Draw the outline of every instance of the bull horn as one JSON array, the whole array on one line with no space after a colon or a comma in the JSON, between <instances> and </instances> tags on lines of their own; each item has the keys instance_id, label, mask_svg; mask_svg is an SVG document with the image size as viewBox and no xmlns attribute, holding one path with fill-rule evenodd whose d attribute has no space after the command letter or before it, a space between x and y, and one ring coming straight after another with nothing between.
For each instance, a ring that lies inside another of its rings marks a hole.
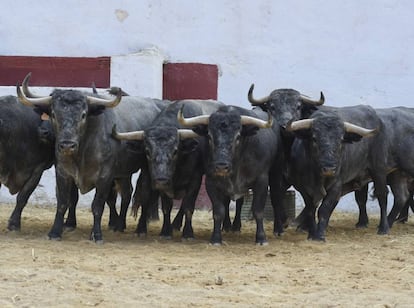
<instances>
[{"instance_id":1,"label":"bull horn","mask_svg":"<svg viewBox=\"0 0 414 308\"><path fill-rule=\"evenodd\" d=\"M344 122L345 131L349 133L355 133L363 137L369 137L374 135L377 133L377 129L367 129L357 125L352 124L348 122Z\"/></svg>"},{"instance_id":2,"label":"bull horn","mask_svg":"<svg viewBox=\"0 0 414 308\"><path fill-rule=\"evenodd\" d=\"M178 129L178 132L180 139L188 139L195 138L199 137L199 135L190 129Z\"/></svg>"},{"instance_id":3,"label":"bull horn","mask_svg":"<svg viewBox=\"0 0 414 308\"><path fill-rule=\"evenodd\" d=\"M310 129L314 120L315 119L304 119L302 120L295 121L288 123L288 124L286 128L287 131L291 132L303 129Z\"/></svg>"},{"instance_id":4,"label":"bull horn","mask_svg":"<svg viewBox=\"0 0 414 308\"><path fill-rule=\"evenodd\" d=\"M51 96L32 98L28 98L23 92L19 84L19 83L16 85L17 95L21 103L24 105L32 107L37 106L49 106L51 103L52 98Z\"/></svg>"},{"instance_id":5,"label":"bull horn","mask_svg":"<svg viewBox=\"0 0 414 308\"><path fill-rule=\"evenodd\" d=\"M22 90L25 95L30 98L43 98L43 96L36 95L34 94L30 91L28 86L30 78L31 78L31 72L29 72L25 77L22 84Z\"/></svg>"},{"instance_id":6,"label":"bull horn","mask_svg":"<svg viewBox=\"0 0 414 308\"><path fill-rule=\"evenodd\" d=\"M142 130L138 131L134 131L130 132L122 133L117 132L116 127L116 125L114 125L112 129L112 137L118 140L143 140L144 136L144 131Z\"/></svg>"},{"instance_id":7,"label":"bull horn","mask_svg":"<svg viewBox=\"0 0 414 308\"><path fill-rule=\"evenodd\" d=\"M192 127L198 125L208 125L209 121L209 115L205 115L197 116L189 118L184 118L182 110L184 108L181 108L177 114L177 119L180 125L184 126L185 127Z\"/></svg>"},{"instance_id":8,"label":"bull horn","mask_svg":"<svg viewBox=\"0 0 414 308\"><path fill-rule=\"evenodd\" d=\"M121 88L117 93L115 98L113 99L107 99L99 98L91 96L87 96L88 103L92 105L100 105L104 106L108 108L112 108L118 105L121 101L122 97L122 93Z\"/></svg>"},{"instance_id":9,"label":"bull horn","mask_svg":"<svg viewBox=\"0 0 414 308\"><path fill-rule=\"evenodd\" d=\"M267 96L260 99L257 99L253 98L253 94L254 84L252 84L248 92L248 99L251 104L252 105L254 106L261 105L268 102L270 97L271 96Z\"/></svg>"},{"instance_id":10,"label":"bull horn","mask_svg":"<svg viewBox=\"0 0 414 308\"><path fill-rule=\"evenodd\" d=\"M273 117L268 112L268 120L266 121L253 117L249 116L241 116L241 124L244 125L254 125L260 128L268 128L272 127L273 123Z\"/></svg>"},{"instance_id":11,"label":"bull horn","mask_svg":"<svg viewBox=\"0 0 414 308\"><path fill-rule=\"evenodd\" d=\"M306 104L317 106L323 105L325 100L325 98L323 93L321 90L321 95L319 100L317 101L313 100L306 96L302 94L300 96L301 101Z\"/></svg>"}]
</instances>

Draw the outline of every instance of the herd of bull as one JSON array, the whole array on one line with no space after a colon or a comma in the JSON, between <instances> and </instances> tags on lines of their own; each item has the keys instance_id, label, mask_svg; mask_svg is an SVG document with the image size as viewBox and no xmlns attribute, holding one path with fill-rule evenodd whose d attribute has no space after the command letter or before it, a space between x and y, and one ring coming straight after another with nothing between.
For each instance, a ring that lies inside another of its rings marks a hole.
<instances>
[{"instance_id":1,"label":"herd of bull","mask_svg":"<svg viewBox=\"0 0 414 308\"><path fill-rule=\"evenodd\" d=\"M402 107L375 109L367 105L337 108L324 105L325 98L321 92L320 100L313 100L292 89L277 89L264 98L253 98L253 84L247 95L253 109L227 105L215 100L189 100L169 101L125 95L119 88L111 96L74 90L55 90L47 97L34 95L28 87L30 72L21 85L17 84L17 96L0 97L0 180L13 194L18 193L15 208L8 222L8 230L19 230L21 226L21 214L31 194L38 184L44 170L55 165L57 210L53 225L48 235L50 239L61 239L64 228L71 229L76 228L76 207L79 192L84 193L96 189L91 207L94 219L90 238L98 243L103 241L101 223L105 202L110 208L109 226L118 231L125 231L127 210L132 198L134 207L142 206L136 232L141 235L146 234L149 211L161 199L163 218L161 237L171 237L174 228L180 229L184 218L183 238L190 239L194 237L191 221L203 175L207 192L212 203L214 225L210 243L222 244L222 230L240 230L240 211L244 196L250 189L253 193L252 212L257 225L256 244L267 243L263 222L265 201L269 191L274 213L274 234L281 234L287 221L284 209L285 191L292 185L303 197L306 207L295 220L299 228L307 230L309 239L324 240L330 216L342 195L354 191L360 214L357 226L364 227L369 223L366 208L368 183L372 182L381 213L378 234L387 234L394 221L408 217L408 208L413 199L414 155L414 109ZM172 223L170 216L174 199L182 199L181 208ZM231 199L238 201L234 223L229 222L229 203ZM387 184L394 194L394 206L387 216ZM130 177L140 170L134 194ZM121 197L120 213L115 207L118 193Z\"/></svg>"}]
</instances>

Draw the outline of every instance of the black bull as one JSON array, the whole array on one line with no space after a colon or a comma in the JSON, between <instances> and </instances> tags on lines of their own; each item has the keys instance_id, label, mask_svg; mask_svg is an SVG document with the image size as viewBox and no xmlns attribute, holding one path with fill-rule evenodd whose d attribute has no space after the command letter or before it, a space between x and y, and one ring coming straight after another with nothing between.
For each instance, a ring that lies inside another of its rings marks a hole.
<instances>
[{"instance_id":1,"label":"black bull","mask_svg":"<svg viewBox=\"0 0 414 308\"><path fill-rule=\"evenodd\" d=\"M133 140L139 144L134 147L143 146L147 158L152 188L161 193L164 218L161 236L167 238L172 237L172 225L170 221L170 215L172 207L172 199L182 199L181 209L186 217L185 225L183 231L183 238L193 238L193 230L191 224L192 215L204 172L203 157L205 150L205 138L198 135L191 130L182 128L177 119L177 112L183 108L186 117L193 116L208 115L224 104L211 100L184 100L173 102L165 108L145 130L120 133L114 132L116 139ZM146 234L146 215L141 215L137 230L138 234ZM143 202L142 210L146 211L145 205L149 202Z\"/></svg>"},{"instance_id":2,"label":"black bull","mask_svg":"<svg viewBox=\"0 0 414 308\"><path fill-rule=\"evenodd\" d=\"M8 230L20 230L21 226L21 214L30 196L38 184L43 173L43 171L51 167L54 161L54 145L49 136L50 129L47 121L42 121L41 116L28 107L21 105L16 96L5 96L0 98L0 182L8 188L11 194L17 194L15 208L8 221Z\"/></svg>"},{"instance_id":3,"label":"black bull","mask_svg":"<svg viewBox=\"0 0 414 308\"><path fill-rule=\"evenodd\" d=\"M18 85L17 90L21 102L49 115L52 122L56 138L55 152L56 158L57 210L54 223L49 235L50 239L60 239L62 234L64 214L72 202L73 191L78 187L82 194L96 188L95 195L92 204L92 210L94 222L90 238L98 242L102 242L101 221L104 203L108 198L114 181L119 185L122 197L121 206L121 217L125 218L132 192L131 175L144 165L146 158L141 158L129 154L125 144L112 138L111 131L114 124L124 131L129 131L142 129L149 125L160 111L156 101L149 99L133 97L124 97L121 104L117 107L121 100L121 91L114 99L103 99L85 95L81 92L73 90L56 90L49 96L38 98L28 98Z\"/></svg>"},{"instance_id":4,"label":"black bull","mask_svg":"<svg viewBox=\"0 0 414 308\"><path fill-rule=\"evenodd\" d=\"M253 193L252 211L257 224L256 243L264 245L267 241L263 226L263 212L269 183L270 185L272 201L276 202L284 197L275 188L280 186L280 156L282 152L279 134L279 126L273 122L272 117L260 110L253 111L233 106L223 106L209 116L185 118L179 113L180 123L186 127L190 127L199 134L207 137L209 141L209 149L206 162L206 189L213 205L214 229L211 238L212 244L221 244L222 240L221 231L226 205L230 199L236 200L252 189Z\"/></svg>"}]
</instances>

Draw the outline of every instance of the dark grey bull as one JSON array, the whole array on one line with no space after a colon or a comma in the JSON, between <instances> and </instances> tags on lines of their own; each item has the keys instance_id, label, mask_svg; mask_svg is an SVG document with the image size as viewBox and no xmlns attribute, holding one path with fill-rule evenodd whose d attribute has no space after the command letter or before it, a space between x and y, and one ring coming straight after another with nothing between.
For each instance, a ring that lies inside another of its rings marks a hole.
<instances>
[{"instance_id":1,"label":"dark grey bull","mask_svg":"<svg viewBox=\"0 0 414 308\"><path fill-rule=\"evenodd\" d=\"M5 96L0 98L0 182L7 187L12 195L17 194L15 208L10 217L8 223L8 230L20 230L21 226L21 214L30 196L37 186L39 182L44 170L48 169L53 165L54 157L54 145L49 136L50 129L47 127L48 123L43 121L40 114L36 113L33 109L22 105L15 96Z\"/></svg>"},{"instance_id":2,"label":"dark grey bull","mask_svg":"<svg viewBox=\"0 0 414 308\"><path fill-rule=\"evenodd\" d=\"M91 234L91 239L102 243L101 219L104 205L113 186L114 180L120 188L122 200L121 205L121 219L125 217L132 193L131 180L131 175L145 164L145 157L141 158L134 155L129 155L125 144L116 140L111 137L111 129L116 124L121 130L129 131L142 129L149 125L160 111L160 109L154 100L134 97L124 97L121 104L117 106L121 101L121 91L114 99L105 99L88 96L81 92L73 90L54 90L50 96L38 98L28 98L18 85L17 90L18 96L21 102L49 114L53 125L56 138L55 153L56 157L57 209L54 223L48 237L52 239L60 239L62 234L64 215L71 202L71 194L77 187L81 193L85 193L95 188L96 192L92 204L92 210L94 222Z\"/></svg>"},{"instance_id":3,"label":"dark grey bull","mask_svg":"<svg viewBox=\"0 0 414 308\"><path fill-rule=\"evenodd\" d=\"M191 117L211 114L224 104L217 101L209 100L183 100L173 102L161 112L149 127L141 131L122 133L115 133L115 137L119 139L136 140L143 144L147 158L152 188L161 194L164 219L160 236L171 239L173 230L170 218L173 199L182 199L181 210L186 217L182 235L185 239L194 238L191 222L196 200L204 172L203 158L205 150L205 139L189 129L183 129L177 120L177 112L182 109L185 117ZM141 234L146 232L146 225L145 216L142 215L136 231Z\"/></svg>"},{"instance_id":4,"label":"dark grey bull","mask_svg":"<svg viewBox=\"0 0 414 308\"><path fill-rule=\"evenodd\" d=\"M282 175L278 170L277 158L281 150L279 134L279 126L273 122L273 118L259 109L251 110L233 106L223 106L209 116L208 115L188 118L184 118L180 112L178 116L181 124L185 127L190 127L199 134L208 136L209 146L206 164L206 189L213 205L214 229L210 240L214 244L222 244L221 228L225 214L225 208L230 199L237 200L252 188L253 194L252 211L257 224L256 239L256 244L263 244L267 243L263 222L264 207L269 183L271 190L272 202L275 197L274 187L278 176Z\"/></svg>"},{"instance_id":5,"label":"dark grey bull","mask_svg":"<svg viewBox=\"0 0 414 308\"><path fill-rule=\"evenodd\" d=\"M267 96L260 98L254 98L253 94L254 84L252 84L248 92L248 99L252 106L260 107L263 110L271 113L271 114L279 125L280 129L280 137L283 144L284 153L283 162L279 164L284 166L283 172L285 176L282 178L279 189L282 195L284 194L291 184L287 179L288 165L288 159L290 156L290 151L294 138L294 134L285 130L289 122L307 118L325 102L325 97L321 91L319 100L314 100L294 89L278 89L274 90ZM282 201L277 203L272 203L275 217L274 220L274 235L279 234L283 232L283 227L286 223L286 217L283 204L284 200L282 197ZM279 219L276 217L282 217Z\"/></svg>"},{"instance_id":6,"label":"dark grey bull","mask_svg":"<svg viewBox=\"0 0 414 308\"><path fill-rule=\"evenodd\" d=\"M381 212L381 217L378 234L388 234L389 225L386 215L387 198L386 177L388 170L384 154L386 150L383 140L384 132L382 124L374 109L368 106L353 106L355 107L334 108L315 111L310 118L293 122L288 125L287 130L294 132L297 137L292 145L290 161L290 181L304 198L305 206L304 214L309 232L309 237L316 240L324 240L326 228L331 214L344 192L345 187L357 187L366 183L368 178L373 179L375 190L375 195L379 200ZM318 211L318 225L316 226L314 217L317 206L322 201Z\"/></svg>"}]
</instances>

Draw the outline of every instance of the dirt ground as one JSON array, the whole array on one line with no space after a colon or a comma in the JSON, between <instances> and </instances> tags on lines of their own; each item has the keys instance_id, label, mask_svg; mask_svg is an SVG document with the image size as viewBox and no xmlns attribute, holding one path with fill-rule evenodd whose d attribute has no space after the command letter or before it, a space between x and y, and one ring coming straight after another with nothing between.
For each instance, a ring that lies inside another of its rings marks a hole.
<instances>
[{"instance_id":1,"label":"dirt ground","mask_svg":"<svg viewBox=\"0 0 414 308\"><path fill-rule=\"evenodd\" d=\"M211 211L196 211L194 215L194 227L197 240L183 243L177 233L172 240L161 240L158 236L160 222L150 223L148 237L143 240L133 234L137 221L128 216L128 230L122 234L104 229L105 245L96 245L88 240L92 217L89 209L80 209L78 213L78 229L71 233L65 233L62 241L49 241L46 237L54 216L54 207L28 205L24 212L21 233L9 233L6 228L7 220L12 209L12 205L1 205L0 210L0 307L85 307L89 306L110 307L344 307L414 307L414 219L403 225L396 225L389 236L376 235L377 216L371 217L369 229L359 230L353 228L358 214L335 212L332 218L325 244L306 240L306 234L290 229L281 237L275 238L271 232L273 223L266 223L269 245L260 247L254 244L255 224L251 221L243 222L241 234L224 234L224 244L219 247L208 245L212 224ZM104 222L106 226L108 210Z\"/></svg>"}]
</instances>

